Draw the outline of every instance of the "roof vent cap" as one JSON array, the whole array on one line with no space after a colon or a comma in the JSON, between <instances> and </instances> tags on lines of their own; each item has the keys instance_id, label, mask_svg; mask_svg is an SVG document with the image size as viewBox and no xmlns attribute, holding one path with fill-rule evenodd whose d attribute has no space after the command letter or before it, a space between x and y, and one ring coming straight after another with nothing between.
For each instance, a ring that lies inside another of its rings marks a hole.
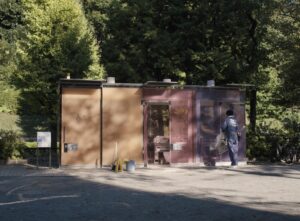
<instances>
[{"instance_id":1,"label":"roof vent cap","mask_svg":"<svg viewBox=\"0 0 300 221\"><path fill-rule=\"evenodd\" d=\"M207 86L210 87L214 87L215 85L215 80L208 80L207 82Z\"/></svg>"},{"instance_id":2,"label":"roof vent cap","mask_svg":"<svg viewBox=\"0 0 300 221\"><path fill-rule=\"evenodd\" d=\"M164 81L163 82L167 83L171 83L172 82L171 79L167 78L162 80Z\"/></svg>"},{"instance_id":3,"label":"roof vent cap","mask_svg":"<svg viewBox=\"0 0 300 221\"><path fill-rule=\"evenodd\" d=\"M115 84L115 77L107 77L107 83L111 84Z\"/></svg>"}]
</instances>

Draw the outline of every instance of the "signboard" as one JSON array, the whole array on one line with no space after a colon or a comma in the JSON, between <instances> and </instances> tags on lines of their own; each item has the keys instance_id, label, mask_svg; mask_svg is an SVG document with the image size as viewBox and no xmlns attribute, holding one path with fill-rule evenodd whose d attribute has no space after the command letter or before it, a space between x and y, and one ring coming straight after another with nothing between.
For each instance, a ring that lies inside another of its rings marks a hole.
<instances>
[{"instance_id":1,"label":"signboard","mask_svg":"<svg viewBox=\"0 0 300 221\"><path fill-rule=\"evenodd\" d=\"M64 152L73 151L77 151L78 149L78 145L77 144L65 143L64 144Z\"/></svg>"},{"instance_id":2,"label":"signboard","mask_svg":"<svg viewBox=\"0 0 300 221\"><path fill-rule=\"evenodd\" d=\"M40 148L50 148L51 146L51 132L37 132L37 147Z\"/></svg>"},{"instance_id":3,"label":"signboard","mask_svg":"<svg viewBox=\"0 0 300 221\"><path fill-rule=\"evenodd\" d=\"M175 142L177 143L173 143L172 146L172 150L182 150L184 145L186 145L186 142Z\"/></svg>"}]
</instances>

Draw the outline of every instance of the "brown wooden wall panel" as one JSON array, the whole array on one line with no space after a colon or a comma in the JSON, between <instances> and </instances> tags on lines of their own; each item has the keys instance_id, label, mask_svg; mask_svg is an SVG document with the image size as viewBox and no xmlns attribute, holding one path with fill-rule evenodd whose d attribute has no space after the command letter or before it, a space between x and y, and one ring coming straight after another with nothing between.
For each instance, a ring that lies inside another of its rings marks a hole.
<instances>
[{"instance_id":1,"label":"brown wooden wall panel","mask_svg":"<svg viewBox=\"0 0 300 221\"><path fill-rule=\"evenodd\" d=\"M194 112L193 108L194 102L194 97L193 90L187 89L172 89L150 88L144 88L143 93L143 99L147 102L159 102L161 101L168 102L170 106L170 130L171 132L169 137L171 144L182 143L183 145L180 150L170 150L170 163L193 163L195 160L194 147L194 143L195 129L196 125L194 119ZM145 146L149 142L145 136ZM146 115L149 113L145 113Z\"/></svg>"},{"instance_id":2,"label":"brown wooden wall panel","mask_svg":"<svg viewBox=\"0 0 300 221\"><path fill-rule=\"evenodd\" d=\"M61 166L71 165L74 166L79 165L98 167L100 164L100 99L101 101L100 93L100 89L69 88L62 88L62 100L61 139ZM78 149L65 151L64 146L65 143L76 144L78 145Z\"/></svg>"},{"instance_id":3,"label":"brown wooden wall panel","mask_svg":"<svg viewBox=\"0 0 300 221\"><path fill-rule=\"evenodd\" d=\"M143 124L143 118L141 100L142 92L140 88L103 88L103 165L111 165L117 156L122 159L135 160L138 164L143 162L142 148L143 134L142 126Z\"/></svg>"}]
</instances>

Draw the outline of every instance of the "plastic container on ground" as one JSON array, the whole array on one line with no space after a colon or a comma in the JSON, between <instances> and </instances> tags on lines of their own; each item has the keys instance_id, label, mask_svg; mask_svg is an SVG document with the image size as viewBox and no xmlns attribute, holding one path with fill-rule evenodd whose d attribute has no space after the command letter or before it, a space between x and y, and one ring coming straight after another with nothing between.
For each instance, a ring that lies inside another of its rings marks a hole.
<instances>
[{"instance_id":1,"label":"plastic container on ground","mask_svg":"<svg viewBox=\"0 0 300 221\"><path fill-rule=\"evenodd\" d=\"M128 162L127 160L126 167L126 171L129 172L134 172L136 167L135 161L133 160L129 160Z\"/></svg>"}]
</instances>

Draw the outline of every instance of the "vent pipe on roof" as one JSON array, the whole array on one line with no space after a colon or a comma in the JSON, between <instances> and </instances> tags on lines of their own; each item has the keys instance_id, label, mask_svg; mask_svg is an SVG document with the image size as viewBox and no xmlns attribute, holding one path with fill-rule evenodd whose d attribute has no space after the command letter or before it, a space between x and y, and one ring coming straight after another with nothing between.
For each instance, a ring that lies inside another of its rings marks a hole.
<instances>
[{"instance_id":1,"label":"vent pipe on roof","mask_svg":"<svg viewBox=\"0 0 300 221\"><path fill-rule=\"evenodd\" d=\"M208 80L207 82L207 86L210 87L214 87L215 85L215 80Z\"/></svg>"},{"instance_id":2,"label":"vent pipe on roof","mask_svg":"<svg viewBox=\"0 0 300 221\"><path fill-rule=\"evenodd\" d=\"M163 82L170 83L172 82L171 79L163 79Z\"/></svg>"},{"instance_id":3,"label":"vent pipe on roof","mask_svg":"<svg viewBox=\"0 0 300 221\"><path fill-rule=\"evenodd\" d=\"M70 79L71 77L70 78L70 73L68 73L66 79Z\"/></svg>"},{"instance_id":4,"label":"vent pipe on roof","mask_svg":"<svg viewBox=\"0 0 300 221\"><path fill-rule=\"evenodd\" d=\"M107 77L107 83L111 84L115 84L115 77Z\"/></svg>"}]
</instances>

